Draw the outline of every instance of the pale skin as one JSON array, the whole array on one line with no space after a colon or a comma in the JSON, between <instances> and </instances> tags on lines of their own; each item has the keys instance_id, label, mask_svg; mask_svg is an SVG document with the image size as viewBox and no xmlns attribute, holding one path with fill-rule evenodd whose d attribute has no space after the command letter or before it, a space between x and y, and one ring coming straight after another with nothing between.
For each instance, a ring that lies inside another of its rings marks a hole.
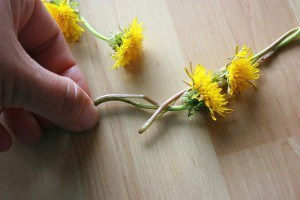
<instances>
[{"instance_id":1,"label":"pale skin","mask_svg":"<svg viewBox=\"0 0 300 200\"><path fill-rule=\"evenodd\" d=\"M42 136L42 128L56 125L71 131L82 131L92 128L99 121L99 113L92 101L88 87L82 72L76 63L59 28L43 6L40 0L0 0L0 11L1 15L0 22L0 120L0 153L10 149L13 143L13 136L22 142L28 144L33 144L39 141Z\"/></svg>"}]
</instances>

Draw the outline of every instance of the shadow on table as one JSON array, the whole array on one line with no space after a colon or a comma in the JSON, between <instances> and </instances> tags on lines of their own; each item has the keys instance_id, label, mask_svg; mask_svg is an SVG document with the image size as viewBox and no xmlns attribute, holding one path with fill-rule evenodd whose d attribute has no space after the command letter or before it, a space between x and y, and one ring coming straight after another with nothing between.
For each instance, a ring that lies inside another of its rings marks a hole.
<instances>
[{"instance_id":1,"label":"shadow on table","mask_svg":"<svg viewBox=\"0 0 300 200\"><path fill-rule=\"evenodd\" d=\"M45 130L43 139L40 143L33 145L26 145L16 142L13 147L9 152L0 155L0 175L1 179L0 186L0 199L82 199L82 191L80 185L80 176L78 168L78 163L70 136L70 133L61 129L56 129Z\"/></svg>"}]
</instances>

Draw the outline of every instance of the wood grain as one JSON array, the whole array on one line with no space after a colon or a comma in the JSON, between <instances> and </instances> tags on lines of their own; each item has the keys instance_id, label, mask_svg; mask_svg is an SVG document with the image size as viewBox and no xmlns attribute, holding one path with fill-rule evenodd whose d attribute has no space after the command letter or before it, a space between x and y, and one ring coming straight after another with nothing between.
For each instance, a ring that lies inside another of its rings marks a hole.
<instances>
[{"instance_id":1,"label":"wood grain","mask_svg":"<svg viewBox=\"0 0 300 200\"><path fill-rule=\"evenodd\" d=\"M162 118L143 135L138 135L137 130L150 117L151 112L139 110L120 103L109 103L100 106L101 120L96 127L83 133L70 133L59 129L47 130L42 142L32 147L16 143L13 149L0 155L0 199L242 199L300 199L300 68L300 40L286 47L273 57L261 64L261 78L257 81L258 91L248 90L229 105L235 110L228 118L214 122L207 117L200 115L189 120L185 112L168 114ZM69 46L86 76L94 98L107 93L141 93L152 97L161 102L186 86L181 80L187 79L183 68L191 63L201 63L211 70L217 70L226 64L228 57L232 56L236 45L248 44L256 52L265 47L284 33L300 23L299 0L214 0L151 0L106 1L98 0L80 1L80 11L98 31L107 34L130 23L135 16L145 23L145 35L144 52L139 61L133 64L132 69L112 70L111 49L104 43L96 39L90 33L85 33L80 42Z\"/></svg>"}]
</instances>

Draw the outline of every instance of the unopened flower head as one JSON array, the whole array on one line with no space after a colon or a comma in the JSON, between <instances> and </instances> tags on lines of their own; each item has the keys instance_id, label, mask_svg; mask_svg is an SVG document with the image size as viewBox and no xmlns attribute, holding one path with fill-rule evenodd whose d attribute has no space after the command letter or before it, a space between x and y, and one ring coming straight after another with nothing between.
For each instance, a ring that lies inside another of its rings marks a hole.
<instances>
[{"instance_id":1,"label":"unopened flower head","mask_svg":"<svg viewBox=\"0 0 300 200\"><path fill-rule=\"evenodd\" d=\"M118 32L109 37L109 43L111 47L115 50L115 54L111 57L116 61L112 68L118 68L122 66L124 67L136 59L139 55L143 45L143 38L144 40L142 23L138 23L138 22L137 18L135 18L130 26L127 28L122 32Z\"/></svg>"},{"instance_id":2,"label":"unopened flower head","mask_svg":"<svg viewBox=\"0 0 300 200\"><path fill-rule=\"evenodd\" d=\"M191 78L191 82L189 85L191 86L191 90L185 95L186 101L190 115L202 108L206 108L208 109L213 120L216 120L216 114L225 117L226 114L232 111L232 110L224 106L228 104L227 96L221 93L222 89L218 85L218 83L212 81L211 76L211 72L207 72L205 68L200 65L196 65L194 72L186 70L187 74Z\"/></svg>"},{"instance_id":3,"label":"unopened flower head","mask_svg":"<svg viewBox=\"0 0 300 200\"><path fill-rule=\"evenodd\" d=\"M254 62L253 64L252 60L253 56L252 55L251 49L245 46L238 52L237 50L236 54L230 63L227 67L228 72L226 76L228 84L228 94L231 96L235 96L239 94L239 93L252 86L256 87L255 86L251 81L259 78L259 74L258 63Z\"/></svg>"},{"instance_id":4,"label":"unopened flower head","mask_svg":"<svg viewBox=\"0 0 300 200\"><path fill-rule=\"evenodd\" d=\"M59 26L65 38L68 42L74 42L78 41L84 31L84 30L79 24L81 21L78 14L78 11L76 11L75 6L77 5L76 3L71 1L63 0L46 1L44 0L43 2L46 8L55 20Z\"/></svg>"}]
</instances>

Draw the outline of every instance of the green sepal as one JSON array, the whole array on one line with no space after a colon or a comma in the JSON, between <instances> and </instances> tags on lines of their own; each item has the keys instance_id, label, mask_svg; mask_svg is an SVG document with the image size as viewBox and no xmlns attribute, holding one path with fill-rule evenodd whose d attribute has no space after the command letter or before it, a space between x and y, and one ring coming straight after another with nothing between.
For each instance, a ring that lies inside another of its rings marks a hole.
<instances>
[{"instance_id":1,"label":"green sepal","mask_svg":"<svg viewBox=\"0 0 300 200\"><path fill-rule=\"evenodd\" d=\"M123 32L121 32L117 31L117 32L111 34L108 38L108 42L110 46L110 48L111 46L113 50L116 51L117 47L120 47L122 45L123 41L123 36L124 36Z\"/></svg>"},{"instance_id":2,"label":"green sepal","mask_svg":"<svg viewBox=\"0 0 300 200\"><path fill-rule=\"evenodd\" d=\"M187 106L188 113L188 117L192 116L193 115L197 112L204 109L205 108L205 104L204 100L199 100L197 97L197 91L193 90L192 90L188 92L183 96L183 99Z\"/></svg>"}]
</instances>

